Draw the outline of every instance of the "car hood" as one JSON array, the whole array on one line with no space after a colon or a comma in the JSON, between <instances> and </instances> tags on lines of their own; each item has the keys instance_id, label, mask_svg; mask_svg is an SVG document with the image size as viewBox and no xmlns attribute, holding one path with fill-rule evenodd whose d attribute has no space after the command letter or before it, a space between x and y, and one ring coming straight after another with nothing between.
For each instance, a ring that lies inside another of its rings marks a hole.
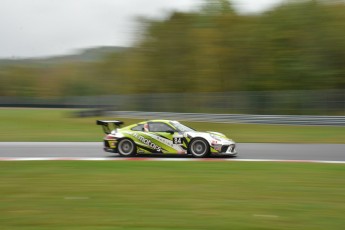
<instances>
[{"instance_id":1,"label":"car hood","mask_svg":"<svg viewBox=\"0 0 345 230\"><path fill-rule=\"evenodd\" d=\"M217 139L220 139L226 141L233 141L227 137L223 134L218 132L211 131L201 132L197 131L193 131L191 132L186 132L185 135L193 137L202 137L208 140L211 140L215 138L213 137L217 137Z\"/></svg>"},{"instance_id":2,"label":"car hood","mask_svg":"<svg viewBox=\"0 0 345 230\"><path fill-rule=\"evenodd\" d=\"M223 138L228 139L223 133L211 131L207 131L206 133L207 133Z\"/></svg>"}]
</instances>

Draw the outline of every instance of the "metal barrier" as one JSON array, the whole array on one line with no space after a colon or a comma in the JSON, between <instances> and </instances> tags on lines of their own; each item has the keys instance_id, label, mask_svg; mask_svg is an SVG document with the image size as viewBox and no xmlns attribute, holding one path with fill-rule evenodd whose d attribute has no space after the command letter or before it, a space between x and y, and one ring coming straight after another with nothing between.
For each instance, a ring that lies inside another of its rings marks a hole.
<instances>
[{"instance_id":1,"label":"metal barrier","mask_svg":"<svg viewBox=\"0 0 345 230\"><path fill-rule=\"evenodd\" d=\"M104 113L106 116L117 117L129 118L144 119L169 119L176 120L193 121L204 122L227 123L236 123L259 124L269 124L292 125L313 125L336 126L345 126L345 116L320 116L286 115L256 115L234 114L217 114L195 113L182 113L160 112L153 112L131 111L112 111Z\"/></svg>"},{"instance_id":2,"label":"metal barrier","mask_svg":"<svg viewBox=\"0 0 345 230\"><path fill-rule=\"evenodd\" d=\"M87 96L56 98L5 97L0 97L0 106L5 107L40 107L44 108L48 107L61 108L93 108L123 111L159 111L164 112L197 113L242 114L302 115L345 115L345 89L338 89L336 90L302 90L280 91L242 91L210 93L158 93L136 94L121 95Z\"/></svg>"}]
</instances>

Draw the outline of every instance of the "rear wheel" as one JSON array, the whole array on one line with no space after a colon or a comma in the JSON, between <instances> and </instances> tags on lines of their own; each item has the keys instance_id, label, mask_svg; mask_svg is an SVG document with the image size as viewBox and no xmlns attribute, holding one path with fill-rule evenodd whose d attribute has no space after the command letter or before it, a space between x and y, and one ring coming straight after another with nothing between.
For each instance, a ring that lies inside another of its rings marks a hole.
<instances>
[{"instance_id":1,"label":"rear wheel","mask_svg":"<svg viewBox=\"0 0 345 230\"><path fill-rule=\"evenodd\" d=\"M134 142L131 140L126 138L121 140L120 141L118 144L118 153L122 156L134 156L136 153L136 146Z\"/></svg>"},{"instance_id":2,"label":"rear wheel","mask_svg":"<svg viewBox=\"0 0 345 230\"><path fill-rule=\"evenodd\" d=\"M189 146L189 153L190 153L195 157L199 158L206 157L210 154L210 147L208 143L205 139L199 138L192 140Z\"/></svg>"}]
</instances>

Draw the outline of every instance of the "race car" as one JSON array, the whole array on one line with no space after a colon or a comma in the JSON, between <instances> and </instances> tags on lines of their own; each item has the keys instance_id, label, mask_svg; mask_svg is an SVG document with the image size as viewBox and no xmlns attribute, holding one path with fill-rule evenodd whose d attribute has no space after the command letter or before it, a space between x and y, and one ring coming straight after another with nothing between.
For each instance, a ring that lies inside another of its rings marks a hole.
<instances>
[{"instance_id":1,"label":"race car","mask_svg":"<svg viewBox=\"0 0 345 230\"><path fill-rule=\"evenodd\" d=\"M154 153L159 154L189 154L198 158L206 157L212 154L232 156L237 156L236 143L232 140L228 138L222 133L209 131L205 132L200 132L180 123L180 122L172 120L154 120L144 121L121 128L119 127L125 123L117 120L97 120L95 124L101 125L106 136L104 138L104 150L107 152L118 153L122 156L129 157L138 154Z\"/></svg>"}]
</instances>

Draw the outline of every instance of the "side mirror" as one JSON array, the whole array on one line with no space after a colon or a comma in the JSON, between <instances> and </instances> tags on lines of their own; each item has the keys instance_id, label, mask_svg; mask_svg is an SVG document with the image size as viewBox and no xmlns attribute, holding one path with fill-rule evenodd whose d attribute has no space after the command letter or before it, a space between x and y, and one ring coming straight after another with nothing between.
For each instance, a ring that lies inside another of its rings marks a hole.
<instances>
[{"instance_id":1,"label":"side mirror","mask_svg":"<svg viewBox=\"0 0 345 230\"><path fill-rule=\"evenodd\" d=\"M168 131L164 131L170 134L174 134L174 131L170 130L166 130Z\"/></svg>"}]
</instances>

